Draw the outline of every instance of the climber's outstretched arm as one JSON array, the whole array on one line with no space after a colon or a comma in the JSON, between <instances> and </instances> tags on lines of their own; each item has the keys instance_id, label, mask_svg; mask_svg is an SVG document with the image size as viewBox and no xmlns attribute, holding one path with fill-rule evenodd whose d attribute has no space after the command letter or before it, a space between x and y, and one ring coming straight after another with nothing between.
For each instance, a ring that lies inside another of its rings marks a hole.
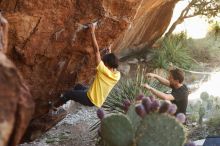
<instances>
[{"instance_id":1,"label":"climber's outstretched arm","mask_svg":"<svg viewBox=\"0 0 220 146\"><path fill-rule=\"evenodd\" d=\"M0 23L1 31L2 31L0 35L2 35L0 37L1 41L0 39L1 46L0 51L3 51L1 52L6 53L7 52L8 38L8 21L3 17L1 13L0 14Z\"/></svg>"},{"instance_id":2,"label":"climber's outstretched arm","mask_svg":"<svg viewBox=\"0 0 220 146\"><path fill-rule=\"evenodd\" d=\"M95 26L96 28L95 24L90 24L90 29L92 37L93 44L93 48L95 53L96 59L96 65L98 65L100 63L101 59L99 48L96 38L95 33Z\"/></svg>"}]
</instances>

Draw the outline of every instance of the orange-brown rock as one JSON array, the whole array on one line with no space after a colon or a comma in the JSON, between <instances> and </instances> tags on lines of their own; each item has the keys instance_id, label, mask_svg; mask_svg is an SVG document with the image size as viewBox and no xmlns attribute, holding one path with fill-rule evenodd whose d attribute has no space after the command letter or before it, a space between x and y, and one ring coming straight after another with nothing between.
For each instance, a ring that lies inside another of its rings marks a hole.
<instances>
[{"instance_id":1,"label":"orange-brown rock","mask_svg":"<svg viewBox=\"0 0 220 146\"><path fill-rule=\"evenodd\" d=\"M28 88L25 84L23 80L15 67L12 63L12 62L7 59L5 55L0 52L0 146L4 146L8 145L10 146L14 146L18 145L22 138L22 137L26 130L34 112L34 103L31 96Z\"/></svg>"},{"instance_id":2,"label":"orange-brown rock","mask_svg":"<svg viewBox=\"0 0 220 146\"><path fill-rule=\"evenodd\" d=\"M77 82L90 83L94 74L95 69L93 49L89 31L85 28L85 24L97 21L98 25L96 32L97 40L101 49L111 46L113 50L122 56L136 49L151 45L158 38L163 34L169 23L172 15L173 8L177 0L88 0L0 0L0 6L5 13L10 25L10 36L8 54L22 74L30 90L36 105L35 112L32 123L36 120L48 113L50 107L49 102L56 102L59 94L68 89Z\"/></svg>"},{"instance_id":3,"label":"orange-brown rock","mask_svg":"<svg viewBox=\"0 0 220 146\"><path fill-rule=\"evenodd\" d=\"M174 6L178 0L147 0L143 0L143 1L138 10L134 19L130 24L129 28L127 29L115 40L113 45L116 49L118 53L121 57L142 51L144 48L151 47L157 39L161 37L166 30L171 20Z\"/></svg>"}]
</instances>

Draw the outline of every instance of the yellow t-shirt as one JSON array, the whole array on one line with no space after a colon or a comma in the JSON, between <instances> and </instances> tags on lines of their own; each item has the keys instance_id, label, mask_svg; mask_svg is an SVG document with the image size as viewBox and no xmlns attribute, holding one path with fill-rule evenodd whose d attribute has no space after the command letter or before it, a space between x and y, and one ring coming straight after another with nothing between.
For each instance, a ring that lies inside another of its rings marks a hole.
<instances>
[{"instance_id":1,"label":"yellow t-shirt","mask_svg":"<svg viewBox=\"0 0 220 146\"><path fill-rule=\"evenodd\" d=\"M91 101L95 106L99 107L103 106L102 105L105 101L108 95L112 89L116 84L119 81L120 77L120 73L119 71L115 71L113 72L106 67L103 62L104 61L100 61L99 65L97 67L97 71L95 79L93 83L89 89L87 93L88 96Z\"/></svg>"}]
</instances>

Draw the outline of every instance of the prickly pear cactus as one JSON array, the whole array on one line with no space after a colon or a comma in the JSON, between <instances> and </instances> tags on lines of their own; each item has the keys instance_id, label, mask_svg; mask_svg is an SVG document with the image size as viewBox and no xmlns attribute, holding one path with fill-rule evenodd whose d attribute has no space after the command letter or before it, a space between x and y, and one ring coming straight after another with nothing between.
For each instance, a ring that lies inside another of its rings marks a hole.
<instances>
[{"instance_id":1,"label":"prickly pear cactus","mask_svg":"<svg viewBox=\"0 0 220 146\"><path fill-rule=\"evenodd\" d=\"M101 120L101 138L105 146L183 146L186 140L185 129L181 123L185 123L185 115L180 113L175 118L174 116L176 112L177 108L176 106L169 103L164 103L160 105L159 101L156 99L147 98L143 98L140 102L140 99L136 105L131 105L127 106L126 111L125 110L126 115L122 114L113 114Z\"/></svg>"},{"instance_id":2,"label":"prickly pear cactus","mask_svg":"<svg viewBox=\"0 0 220 146\"><path fill-rule=\"evenodd\" d=\"M141 122L136 132L136 136L135 141L137 144L137 146L183 146L184 143L186 138L184 128L175 118L170 116L167 114L152 113L152 114L147 115Z\"/></svg>"},{"instance_id":3,"label":"prickly pear cactus","mask_svg":"<svg viewBox=\"0 0 220 146\"><path fill-rule=\"evenodd\" d=\"M136 106L132 105L129 107L129 111L128 109L127 115L131 122L133 130L136 131L141 121L141 117L137 115L137 113L135 111L135 107Z\"/></svg>"},{"instance_id":4,"label":"prickly pear cactus","mask_svg":"<svg viewBox=\"0 0 220 146\"><path fill-rule=\"evenodd\" d=\"M134 136L134 132L130 121L127 117L127 116L120 114L116 114L107 117L102 120L101 125L101 136L104 141L105 145L110 146L128 146L132 145L132 141Z\"/></svg>"}]
</instances>

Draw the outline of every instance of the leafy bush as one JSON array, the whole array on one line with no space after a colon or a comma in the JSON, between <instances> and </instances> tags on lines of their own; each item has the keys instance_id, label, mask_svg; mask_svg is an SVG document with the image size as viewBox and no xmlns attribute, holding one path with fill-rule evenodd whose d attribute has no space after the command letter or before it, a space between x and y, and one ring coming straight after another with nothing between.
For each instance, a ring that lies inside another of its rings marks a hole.
<instances>
[{"instance_id":1,"label":"leafy bush","mask_svg":"<svg viewBox=\"0 0 220 146\"><path fill-rule=\"evenodd\" d=\"M209 94L207 92L202 92L200 95L200 99L201 97L202 101L207 102L209 98Z\"/></svg>"},{"instance_id":2,"label":"leafy bush","mask_svg":"<svg viewBox=\"0 0 220 146\"><path fill-rule=\"evenodd\" d=\"M208 128L207 128L209 135L213 135L214 137L214 135L219 136L220 134L220 115L217 116L212 118L208 121L207 121L206 125L207 123Z\"/></svg>"},{"instance_id":3,"label":"leafy bush","mask_svg":"<svg viewBox=\"0 0 220 146\"><path fill-rule=\"evenodd\" d=\"M212 25L210 31L206 37L202 39L187 40L187 48L189 48L190 53L194 59L195 59L199 62L208 63L213 65L214 66L218 63L220 59L219 58L220 51L219 46L219 41L218 41L220 37L220 31L219 27L220 27L219 23Z\"/></svg>"},{"instance_id":4,"label":"leafy bush","mask_svg":"<svg viewBox=\"0 0 220 146\"><path fill-rule=\"evenodd\" d=\"M185 31L180 31L182 32L175 34L173 34L169 37L172 38L177 39L177 41L182 42L184 46L185 42L186 44L187 38L187 32Z\"/></svg>"},{"instance_id":5,"label":"leafy bush","mask_svg":"<svg viewBox=\"0 0 220 146\"><path fill-rule=\"evenodd\" d=\"M191 115L187 116L189 122L198 122L199 118L199 114L197 113L192 113Z\"/></svg>"},{"instance_id":6,"label":"leafy bush","mask_svg":"<svg viewBox=\"0 0 220 146\"><path fill-rule=\"evenodd\" d=\"M186 48L184 44L182 39L179 39L185 37L180 35L181 36L171 36L167 38L164 38L162 42L162 46L159 50L155 52L155 58L153 62L156 68L163 68L167 69L170 62L177 66L182 68L187 69L191 68L192 66L193 61L188 50Z\"/></svg>"},{"instance_id":7,"label":"leafy bush","mask_svg":"<svg viewBox=\"0 0 220 146\"><path fill-rule=\"evenodd\" d=\"M215 39L217 39L217 38L220 34L220 23L216 21L215 23L211 24L210 29L208 33L210 36L213 35L214 35Z\"/></svg>"}]
</instances>

